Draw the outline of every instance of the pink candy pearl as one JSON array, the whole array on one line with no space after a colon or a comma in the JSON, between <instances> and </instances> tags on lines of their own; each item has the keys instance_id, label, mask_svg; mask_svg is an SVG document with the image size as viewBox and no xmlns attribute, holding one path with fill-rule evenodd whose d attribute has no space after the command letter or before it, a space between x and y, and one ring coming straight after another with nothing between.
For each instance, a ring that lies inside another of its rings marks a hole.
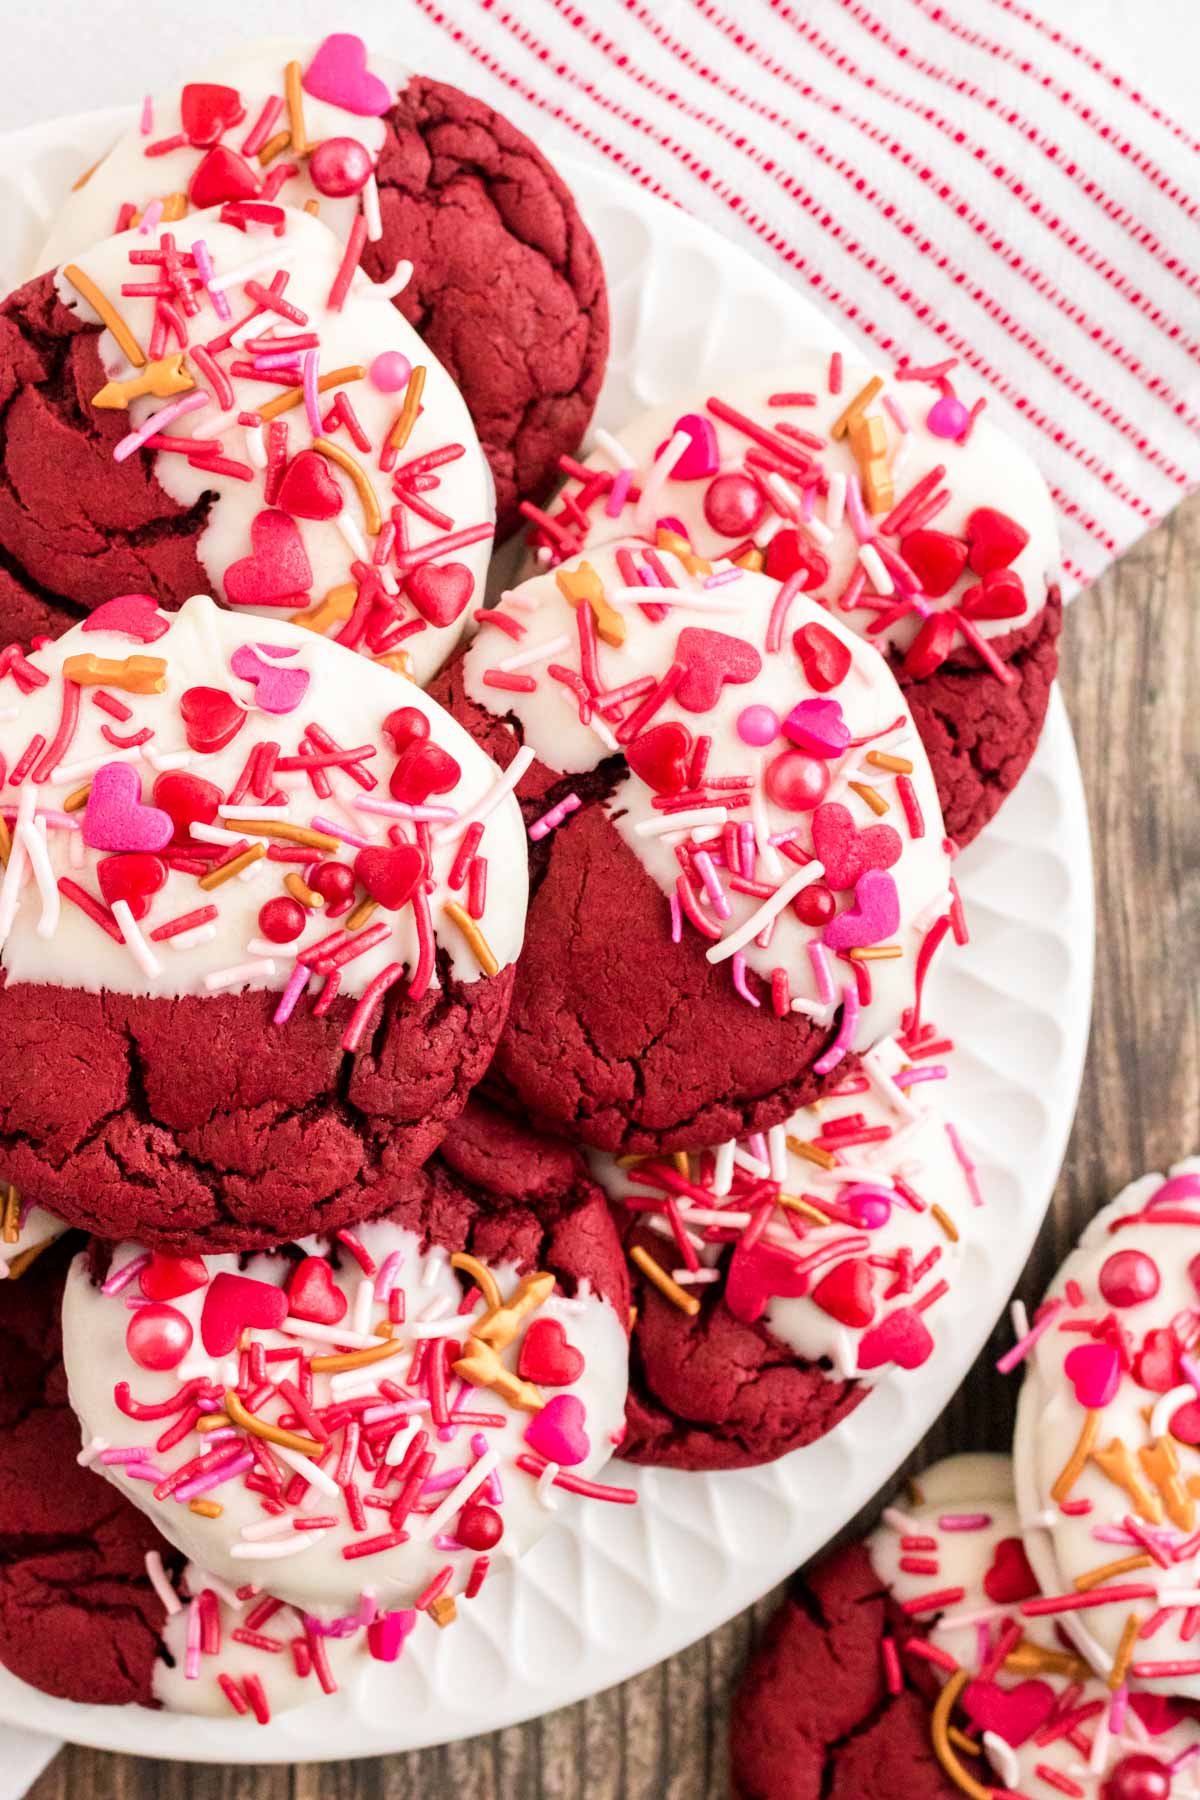
<instances>
[{"instance_id":1,"label":"pink candy pearl","mask_svg":"<svg viewBox=\"0 0 1200 1800\"><path fill-rule=\"evenodd\" d=\"M1150 1754L1136 1753L1123 1759L1115 1768L1101 1790L1102 1800L1169 1800L1172 1789L1171 1775L1166 1766L1156 1757Z\"/></svg>"},{"instance_id":2,"label":"pink candy pearl","mask_svg":"<svg viewBox=\"0 0 1200 1800\"><path fill-rule=\"evenodd\" d=\"M1136 1249L1116 1251L1106 1259L1099 1273L1099 1285L1102 1296L1109 1305L1120 1308L1132 1307L1152 1299L1158 1293L1161 1283L1158 1267L1149 1255Z\"/></svg>"},{"instance_id":3,"label":"pink candy pearl","mask_svg":"<svg viewBox=\"0 0 1200 1800\"><path fill-rule=\"evenodd\" d=\"M126 1343L130 1358L142 1368L153 1371L167 1371L177 1367L193 1343L193 1329L185 1315L176 1308L165 1303L150 1303L138 1308L131 1317L127 1328Z\"/></svg>"},{"instance_id":4,"label":"pink candy pearl","mask_svg":"<svg viewBox=\"0 0 1200 1800\"><path fill-rule=\"evenodd\" d=\"M730 537L741 537L753 532L760 522L766 509L766 503L759 485L746 475L732 472L716 477L706 489L703 504L705 519L713 530Z\"/></svg>"},{"instance_id":5,"label":"pink candy pearl","mask_svg":"<svg viewBox=\"0 0 1200 1800\"><path fill-rule=\"evenodd\" d=\"M927 428L935 436L949 440L959 440L968 427L970 416L968 409L954 395L944 395L931 407L926 420Z\"/></svg>"},{"instance_id":6,"label":"pink candy pearl","mask_svg":"<svg viewBox=\"0 0 1200 1800\"><path fill-rule=\"evenodd\" d=\"M377 356L370 365L369 378L377 390L386 393L398 392L406 386L411 374L411 364L408 358L399 351L388 351Z\"/></svg>"},{"instance_id":7,"label":"pink candy pearl","mask_svg":"<svg viewBox=\"0 0 1200 1800\"><path fill-rule=\"evenodd\" d=\"M736 723L738 733L744 743L760 747L773 742L780 732L780 717L770 708L760 703L745 708L739 713Z\"/></svg>"},{"instance_id":8,"label":"pink candy pearl","mask_svg":"<svg viewBox=\"0 0 1200 1800\"><path fill-rule=\"evenodd\" d=\"M323 141L309 156L308 169L314 186L323 194L330 197L347 197L357 193L365 186L373 171L373 159L364 145L354 138L335 137Z\"/></svg>"},{"instance_id":9,"label":"pink candy pearl","mask_svg":"<svg viewBox=\"0 0 1200 1800\"><path fill-rule=\"evenodd\" d=\"M765 781L767 793L778 805L789 810L810 811L822 802L830 784L830 776L827 764L800 751L787 751L775 758L767 767Z\"/></svg>"}]
</instances>

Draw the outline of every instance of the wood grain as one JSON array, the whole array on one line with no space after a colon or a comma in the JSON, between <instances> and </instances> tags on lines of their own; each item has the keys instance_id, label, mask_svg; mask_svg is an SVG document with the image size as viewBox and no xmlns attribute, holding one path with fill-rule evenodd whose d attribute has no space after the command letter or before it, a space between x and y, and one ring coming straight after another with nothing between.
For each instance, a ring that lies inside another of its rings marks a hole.
<instances>
[{"instance_id":1,"label":"wood grain","mask_svg":"<svg viewBox=\"0 0 1200 1800\"><path fill-rule=\"evenodd\" d=\"M1137 1174L1164 1166L1200 1145L1200 1013L1194 963L1200 932L1200 619L1192 586L1200 560L1200 495L1157 529L1068 613L1062 679L1075 732L1091 814L1098 900L1098 936L1093 1033L1074 1130L1052 1209L1018 1290L1032 1302L1095 1207ZM383 1760L297 1767L195 1768L66 1748L30 1792L38 1800L394 1800L716 1800L727 1794L725 1734L729 1694L757 1629L770 1611L769 1597L699 1644L619 1688L520 1728L441 1749ZM912 1464L956 1448L1004 1448L1011 1425L1015 1390L992 1367L1007 1328L1000 1325L965 1385Z\"/></svg>"}]
</instances>

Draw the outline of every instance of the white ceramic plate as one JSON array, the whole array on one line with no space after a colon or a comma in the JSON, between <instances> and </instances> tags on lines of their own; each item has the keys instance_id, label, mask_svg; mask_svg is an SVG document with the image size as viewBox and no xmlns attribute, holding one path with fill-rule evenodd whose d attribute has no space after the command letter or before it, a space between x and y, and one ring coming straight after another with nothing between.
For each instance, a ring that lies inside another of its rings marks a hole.
<instances>
[{"instance_id":1,"label":"white ceramic plate","mask_svg":"<svg viewBox=\"0 0 1200 1800\"><path fill-rule=\"evenodd\" d=\"M0 1671L0 1721L103 1748L171 1758L227 1762L314 1760L404 1751L510 1725L619 1683L711 1631L816 1552L879 1488L943 1410L1009 1297L1045 1213L1062 1158L1077 1096L1089 1023L1093 941L1091 862L1084 798L1068 720L1056 691L1041 746L1020 788L958 867L973 937L966 950L940 960L929 1013L957 1038L958 1118L988 1200L957 1286L959 1318L945 1317L942 1356L926 1382L885 1383L830 1437L767 1468L714 1476L615 1468L640 1491L637 1507L563 1505L562 1521L512 1575L495 1578L450 1631L417 1633L396 1666L366 1662L358 1686L259 1728L137 1709L88 1708L49 1699ZM613 350L598 419L610 427L689 382L766 360L775 366L806 345L851 346L795 289L712 231L620 179L582 162L559 159L604 254L613 305ZM0 268L6 287L21 274L62 191L128 121L123 110L65 120L0 139L5 236Z\"/></svg>"}]
</instances>

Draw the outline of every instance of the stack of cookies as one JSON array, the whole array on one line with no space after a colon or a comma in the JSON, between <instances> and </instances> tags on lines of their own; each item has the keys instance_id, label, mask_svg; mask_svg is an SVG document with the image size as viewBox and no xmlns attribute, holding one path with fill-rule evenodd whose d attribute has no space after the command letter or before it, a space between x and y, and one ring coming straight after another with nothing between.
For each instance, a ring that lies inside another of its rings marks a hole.
<instances>
[{"instance_id":1,"label":"stack of cookies","mask_svg":"<svg viewBox=\"0 0 1200 1800\"><path fill-rule=\"evenodd\" d=\"M614 1456L696 1472L768 1462L834 1429L879 1379L922 1379L984 1197L954 1119L952 1049L931 1016L940 963L968 938L953 858L991 819L1032 756L1049 702L1061 615L1053 506L1033 465L956 391L950 365L880 374L817 351L780 370L703 371L675 404L584 441L604 371L608 314L599 255L566 187L536 148L486 106L335 33L321 42L248 49L158 99L65 200L32 278L0 307L0 985L3 1328L13 1341L0 1394L0 1662L52 1695L270 1718L442 1627L565 1509L637 1502L603 1467ZM488 593L492 545L520 530L521 580Z\"/></svg>"}]
</instances>

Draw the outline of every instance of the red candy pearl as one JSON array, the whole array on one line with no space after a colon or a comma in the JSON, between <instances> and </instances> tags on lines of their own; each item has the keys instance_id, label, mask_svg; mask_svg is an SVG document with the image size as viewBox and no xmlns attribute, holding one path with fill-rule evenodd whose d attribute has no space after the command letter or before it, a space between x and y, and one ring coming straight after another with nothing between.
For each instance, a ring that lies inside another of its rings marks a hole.
<instances>
[{"instance_id":1,"label":"red candy pearl","mask_svg":"<svg viewBox=\"0 0 1200 1800\"><path fill-rule=\"evenodd\" d=\"M356 880L353 869L347 864L334 861L327 861L319 864L308 876L308 885L328 902L335 902L349 898L355 892Z\"/></svg>"},{"instance_id":2,"label":"red candy pearl","mask_svg":"<svg viewBox=\"0 0 1200 1800\"><path fill-rule=\"evenodd\" d=\"M794 811L810 811L819 805L824 798L830 784L830 774L826 762L797 751L787 751L772 760L766 769L765 782L768 795L780 806Z\"/></svg>"},{"instance_id":3,"label":"red candy pearl","mask_svg":"<svg viewBox=\"0 0 1200 1800\"><path fill-rule=\"evenodd\" d=\"M1101 1791L1101 1800L1170 1800L1172 1783L1169 1770L1153 1755L1136 1753L1123 1759L1115 1768Z\"/></svg>"},{"instance_id":4,"label":"red candy pearl","mask_svg":"<svg viewBox=\"0 0 1200 1800\"><path fill-rule=\"evenodd\" d=\"M704 495L703 508L705 519L714 531L729 537L742 537L753 532L761 521L766 509L766 503L761 490L753 480L743 474L730 473L717 476L709 485Z\"/></svg>"},{"instance_id":5,"label":"red candy pearl","mask_svg":"<svg viewBox=\"0 0 1200 1800\"><path fill-rule=\"evenodd\" d=\"M310 155L308 166L313 183L320 193L330 197L346 197L360 192L372 174L373 160L365 146L356 139L345 137L324 139Z\"/></svg>"},{"instance_id":6,"label":"red candy pearl","mask_svg":"<svg viewBox=\"0 0 1200 1800\"><path fill-rule=\"evenodd\" d=\"M261 907L258 917L259 930L262 937L272 943L284 944L292 941L300 936L305 928L306 916L305 911L296 900L279 896L268 901Z\"/></svg>"},{"instance_id":7,"label":"red candy pearl","mask_svg":"<svg viewBox=\"0 0 1200 1800\"><path fill-rule=\"evenodd\" d=\"M430 729L428 717L416 707L406 706L394 710L383 720L382 735L397 756L403 752L412 742L427 739Z\"/></svg>"},{"instance_id":8,"label":"red candy pearl","mask_svg":"<svg viewBox=\"0 0 1200 1800\"><path fill-rule=\"evenodd\" d=\"M475 1551L488 1551L499 1541L504 1529L500 1515L492 1507L482 1504L471 1504L464 1509L459 1518L456 1535L460 1543Z\"/></svg>"},{"instance_id":9,"label":"red candy pearl","mask_svg":"<svg viewBox=\"0 0 1200 1800\"><path fill-rule=\"evenodd\" d=\"M183 1359L193 1343L193 1328L185 1315L176 1308L165 1303L149 1303L138 1308L131 1317L127 1328L126 1343L130 1358L142 1368L153 1371L173 1370Z\"/></svg>"},{"instance_id":10,"label":"red candy pearl","mask_svg":"<svg viewBox=\"0 0 1200 1800\"><path fill-rule=\"evenodd\" d=\"M791 902L792 909L797 918L805 925L814 928L825 925L834 916L835 902L832 891L821 882L813 882L801 890Z\"/></svg>"},{"instance_id":11,"label":"red candy pearl","mask_svg":"<svg viewBox=\"0 0 1200 1800\"><path fill-rule=\"evenodd\" d=\"M1102 1296L1109 1305L1120 1308L1132 1307L1154 1298L1160 1289L1161 1279L1158 1267L1149 1255L1136 1249L1127 1249L1116 1252L1108 1257L1100 1270L1099 1285Z\"/></svg>"}]
</instances>

